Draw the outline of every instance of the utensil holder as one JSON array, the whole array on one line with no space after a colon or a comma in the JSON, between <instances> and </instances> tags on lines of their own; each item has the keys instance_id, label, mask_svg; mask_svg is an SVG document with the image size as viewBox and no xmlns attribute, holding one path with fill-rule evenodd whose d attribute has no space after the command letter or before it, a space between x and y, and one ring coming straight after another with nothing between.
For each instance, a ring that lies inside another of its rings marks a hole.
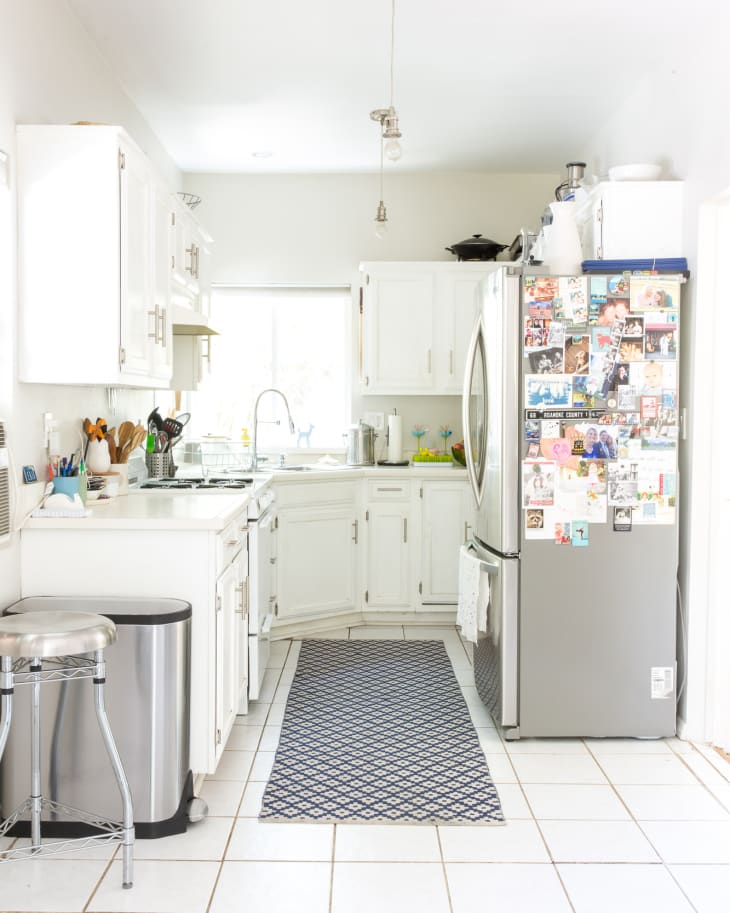
<instances>
[{"instance_id":1,"label":"utensil holder","mask_svg":"<svg viewBox=\"0 0 730 913\"><path fill-rule=\"evenodd\" d=\"M164 478L169 476L172 462L172 454L168 452L163 453L145 453L145 462L150 478Z\"/></svg>"}]
</instances>

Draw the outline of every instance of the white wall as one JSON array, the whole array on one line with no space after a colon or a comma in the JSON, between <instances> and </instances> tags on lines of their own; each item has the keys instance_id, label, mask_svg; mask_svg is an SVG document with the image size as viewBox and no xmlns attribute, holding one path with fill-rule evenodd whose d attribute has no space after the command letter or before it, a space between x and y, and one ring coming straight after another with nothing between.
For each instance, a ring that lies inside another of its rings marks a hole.
<instances>
[{"instance_id":1,"label":"white wall","mask_svg":"<svg viewBox=\"0 0 730 913\"><path fill-rule=\"evenodd\" d=\"M58 0L0 0L0 148L9 154L10 187L0 187L0 418L7 421L14 466L13 478L20 484L20 467L26 463L34 463L40 476L43 466L41 414L51 410L61 422L62 446L70 452L78 445L76 431L84 416L104 415L111 419L104 389L20 384L16 383L16 293L15 270L16 253L14 184L16 123L70 123L81 120L123 125L149 156L173 189L180 188L180 174L117 82L64 1ZM0 607L19 597L17 534L8 545L0 548ZM118 419L147 417L152 400L151 392L120 393ZM72 320L93 319L93 315L73 314Z\"/></svg>"},{"instance_id":2,"label":"white wall","mask_svg":"<svg viewBox=\"0 0 730 913\"><path fill-rule=\"evenodd\" d=\"M196 214L215 240L212 271L214 282L236 284L283 283L352 285L355 292L359 286L358 263L369 260L455 260L444 248L477 233L508 245L522 226L536 226L560 179L557 175L399 174L395 165L386 172L385 198L390 226L386 238L378 241L372 230L379 195L378 175L269 176L190 174L185 176L186 189L203 197ZM357 297L353 294L352 419L360 418L365 411L391 412L395 406L403 416L405 430L420 422L433 430L426 443L437 447L436 430L441 423L453 427L455 441L461 437L460 397L361 397L356 390Z\"/></svg>"},{"instance_id":3,"label":"white wall","mask_svg":"<svg viewBox=\"0 0 730 913\"><path fill-rule=\"evenodd\" d=\"M709 739L712 709L706 706L707 649L712 627L712 610L726 611L727 587L718 577L721 568L709 561L712 541L720 528L717 500L725 498L726 486L719 484L720 472L725 473L725 452L719 461L707 442L717 421L727 423L722 410L726 381L719 390L715 383L716 357L727 363L727 352L716 353L715 340L725 338L727 300L716 301L722 311L715 310L715 301L700 289L713 286L712 277L702 276L703 257L698 255L700 206L730 187L730 122L726 116L730 72L722 63L727 55L726 40L730 30L730 13L726 5L714 4L712 10L694 10L682 20L686 35L686 51L679 60L667 59L665 65L631 95L584 150L589 172L604 173L609 165L645 161L662 163L665 177L682 179L685 183L684 246L692 277L683 300L680 406L687 410L688 438L680 449L682 504L680 516L680 580L688 631L688 662L686 686L679 709L690 738Z\"/></svg>"}]
</instances>

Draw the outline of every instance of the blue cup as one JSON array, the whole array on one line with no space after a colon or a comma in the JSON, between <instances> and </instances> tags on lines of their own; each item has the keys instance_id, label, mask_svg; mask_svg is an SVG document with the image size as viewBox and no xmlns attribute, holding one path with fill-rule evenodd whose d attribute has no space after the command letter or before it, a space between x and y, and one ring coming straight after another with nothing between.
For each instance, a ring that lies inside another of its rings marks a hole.
<instances>
[{"instance_id":1,"label":"blue cup","mask_svg":"<svg viewBox=\"0 0 730 913\"><path fill-rule=\"evenodd\" d=\"M53 480L53 489L54 493L60 493L65 494L72 498L76 494L79 492L79 476L71 476L69 477L55 477Z\"/></svg>"}]
</instances>

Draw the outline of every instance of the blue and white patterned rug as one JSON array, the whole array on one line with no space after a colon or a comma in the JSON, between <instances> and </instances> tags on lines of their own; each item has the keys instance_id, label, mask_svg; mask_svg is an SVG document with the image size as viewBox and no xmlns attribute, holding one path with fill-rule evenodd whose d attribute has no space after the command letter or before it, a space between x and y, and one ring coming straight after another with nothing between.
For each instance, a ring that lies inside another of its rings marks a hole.
<instances>
[{"instance_id":1,"label":"blue and white patterned rug","mask_svg":"<svg viewBox=\"0 0 730 913\"><path fill-rule=\"evenodd\" d=\"M273 769L264 794L260 816L262 820L355 823L470 824L504 824L504 819L497 792L445 647L441 641L388 641L304 640L288 701Z\"/></svg>"}]
</instances>

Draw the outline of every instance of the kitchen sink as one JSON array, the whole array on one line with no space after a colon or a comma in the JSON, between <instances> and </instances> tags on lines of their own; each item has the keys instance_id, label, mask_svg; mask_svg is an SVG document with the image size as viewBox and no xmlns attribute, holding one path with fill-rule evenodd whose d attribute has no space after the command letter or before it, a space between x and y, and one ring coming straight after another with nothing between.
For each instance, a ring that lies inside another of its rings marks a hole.
<instances>
[{"instance_id":1,"label":"kitchen sink","mask_svg":"<svg viewBox=\"0 0 730 913\"><path fill-rule=\"evenodd\" d=\"M313 471L316 469L322 467L318 467L307 465L285 465L279 466L271 467L272 471L276 472L283 471Z\"/></svg>"}]
</instances>

